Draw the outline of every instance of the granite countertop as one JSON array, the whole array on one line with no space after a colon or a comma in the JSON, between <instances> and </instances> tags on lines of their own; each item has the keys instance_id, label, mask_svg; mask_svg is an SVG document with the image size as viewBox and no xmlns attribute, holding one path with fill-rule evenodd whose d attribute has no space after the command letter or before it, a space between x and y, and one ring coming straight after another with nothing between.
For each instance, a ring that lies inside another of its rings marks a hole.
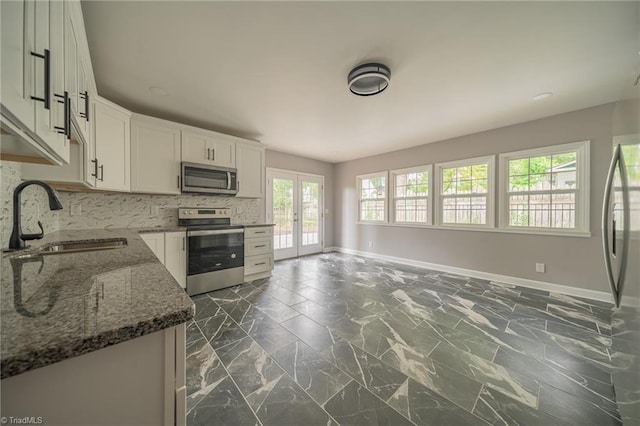
<instances>
[{"instance_id":1,"label":"granite countertop","mask_svg":"<svg viewBox=\"0 0 640 426\"><path fill-rule=\"evenodd\" d=\"M275 224L245 224L243 225L245 228L250 227L256 227L271 226L275 226Z\"/></svg>"},{"instance_id":2,"label":"granite countertop","mask_svg":"<svg viewBox=\"0 0 640 426\"><path fill-rule=\"evenodd\" d=\"M128 244L125 248L22 258L18 258L16 253L3 254L0 292L0 367L2 379L187 322L193 318L195 305L138 234L141 230L122 229L76 231L58 231L31 245L30 251L53 241L86 240L109 238L126 238Z\"/></svg>"},{"instance_id":3,"label":"granite countertop","mask_svg":"<svg viewBox=\"0 0 640 426\"><path fill-rule=\"evenodd\" d=\"M139 233L152 233L175 232L184 232L187 228L183 226L179 226L174 226L159 227L145 228L132 228L130 229Z\"/></svg>"}]
</instances>

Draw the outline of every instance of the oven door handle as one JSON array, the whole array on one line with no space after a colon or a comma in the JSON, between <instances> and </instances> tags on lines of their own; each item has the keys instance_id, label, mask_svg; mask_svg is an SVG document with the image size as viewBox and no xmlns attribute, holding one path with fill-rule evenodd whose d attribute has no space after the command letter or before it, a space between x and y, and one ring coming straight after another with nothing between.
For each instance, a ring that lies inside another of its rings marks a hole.
<instances>
[{"instance_id":1,"label":"oven door handle","mask_svg":"<svg viewBox=\"0 0 640 426\"><path fill-rule=\"evenodd\" d=\"M244 233L244 229L226 229L222 230L210 230L188 231L186 236L190 237L203 236L214 235L231 234L240 233Z\"/></svg>"}]
</instances>

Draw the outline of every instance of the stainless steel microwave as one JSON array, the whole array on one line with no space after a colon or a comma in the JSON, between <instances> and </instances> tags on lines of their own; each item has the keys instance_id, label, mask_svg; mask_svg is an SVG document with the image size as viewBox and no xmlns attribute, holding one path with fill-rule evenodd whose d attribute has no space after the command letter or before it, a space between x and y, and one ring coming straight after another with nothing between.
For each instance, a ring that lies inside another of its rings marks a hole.
<instances>
[{"instance_id":1,"label":"stainless steel microwave","mask_svg":"<svg viewBox=\"0 0 640 426\"><path fill-rule=\"evenodd\" d=\"M183 162L182 167L181 191L184 193L194 193L213 194L231 196L236 195L238 191L237 186L237 169L206 165L202 164Z\"/></svg>"}]
</instances>

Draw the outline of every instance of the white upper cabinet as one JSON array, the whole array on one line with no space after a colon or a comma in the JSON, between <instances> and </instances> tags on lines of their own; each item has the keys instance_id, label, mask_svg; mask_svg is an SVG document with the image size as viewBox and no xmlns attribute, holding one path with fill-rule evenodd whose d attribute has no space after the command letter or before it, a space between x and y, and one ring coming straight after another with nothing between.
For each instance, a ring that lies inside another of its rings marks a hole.
<instances>
[{"instance_id":1,"label":"white upper cabinet","mask_svg":"<svg viewBox=\"0 0 640 426\"><path fill-rule=\"evenodd\" d=\"M35 127L35 117L34 102L31 98L33 86L33 67L35 58L31 58L31 53L34 49L35 29L35 1L2 1L0 5L2 43L1 47L2 93L1 102L4 116L6 110L28 130L34 131Z\"/></svg>"},{"instance_id":2,"label":"white upper cabinet","mask_svg":"<svg viewBox=\"0 0 640 426\"><path fill-rule=\"evenodd\" d=\"M265 185L265 147L258 144L250 143L239 143L236 146L237 173L238 189L237 197L254 198L260 198L264 197Z\"/></svg>"},{"instance_id":3,"label":"white upper cabinet","mask_svg":"<svg viewBox=\"0 0 640 426\"><path fill-rule=\"evenodd\" d=\"M228 136L212 132L202 131L182 130L182 161L232 168L236 168L236 157L235 140Z\"/></svg>"},{"instance_id":4,"label":"white upper cabinet","mask_svg":"<svg viewBox=\"0 0 640 426\"><path fill-rule=\"evenodd\" d=\"M1 64L2 114L5 131L16 135L20 144L5 143L1 152L8 154L42 157L56 164L67 164L70 156L68 139L70 135L68 122L65 118L66 104L64 97L64 45L62 35L64 31L64 17L63 3L55 0L24 0L0 2L1 28Z\"/></svg>"},{"instance_id":5,"label":"white upper cabinet","mask_svg":"<svg viewBox=\"0 0 640 426\"><path fill-rule=\"evenodd\" d=\"M93 97L92 88L93 77L81 8L79 2L65 2L65 20L64 35L65 57L64 75L66 87L70 101L71 118L82 139L90 139L90 120L91 116L90 112L91 98Z\"/></svg>"},{"instance_id":6,"label":"white upper cabinet","mask_svg":"<svg viewBox=\"0 0 640 426\"><path fill-rule=\"evenodd\" d=\"M138 192L169 194L180 194L180 187L181 133L180 128L169 122L149 117L134 114L131 121L131 191Z\"/></svg>"},{"instance_id":7,"label":"white upper cabinet","mask_svg":"<svg viewBox=\"0 0 640 426\"><path fill-rule=\"evenodd\" d=\"M96 96L93 105L93 136L95 143L95 164L94 173L97 174L96 181L96 187L100 189L128 192L130 188L130 125L131 113L119 106Z\"/></svg>"},{"instance_id":8,"label":"white upper cabinet","mask_svg":"<svg viewBox=\"0 0 640 426\"><path fill-rule=\"evenodd\" d=\"M67 105L65 98L64 75L64 41L63 37L64 21L64 10L62 2L54 0L48 1L36 1L35 52L42 52L49 51L49 58L39 59L34 65L34 91L36 97L45 96L49 98L49 109L42 108L43 103L36 102L35 109L35 132L64 163L68 163L70 155L69 144L70 136L70 125L65 112Z\"/></svg>"}]
</instances>

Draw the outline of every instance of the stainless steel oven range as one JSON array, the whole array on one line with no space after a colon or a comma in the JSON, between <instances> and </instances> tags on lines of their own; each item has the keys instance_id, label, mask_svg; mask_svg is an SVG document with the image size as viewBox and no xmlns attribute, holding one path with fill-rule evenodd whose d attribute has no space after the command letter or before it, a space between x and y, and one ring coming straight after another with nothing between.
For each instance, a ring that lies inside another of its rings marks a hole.
<instances>
[{"instance_id":1,"label":"stainless steel oven range","mask_svg":"<svg viewBox=\"0 0 640 426\"><path fill-rule=\"evenodd\" d=\"M207 292L231 286L243 282L244 278L244 227L240 225L230 225L230 208L178 208L179 225L187 227L187 294L193 295Z\"/></svg>"}]
</instances>

